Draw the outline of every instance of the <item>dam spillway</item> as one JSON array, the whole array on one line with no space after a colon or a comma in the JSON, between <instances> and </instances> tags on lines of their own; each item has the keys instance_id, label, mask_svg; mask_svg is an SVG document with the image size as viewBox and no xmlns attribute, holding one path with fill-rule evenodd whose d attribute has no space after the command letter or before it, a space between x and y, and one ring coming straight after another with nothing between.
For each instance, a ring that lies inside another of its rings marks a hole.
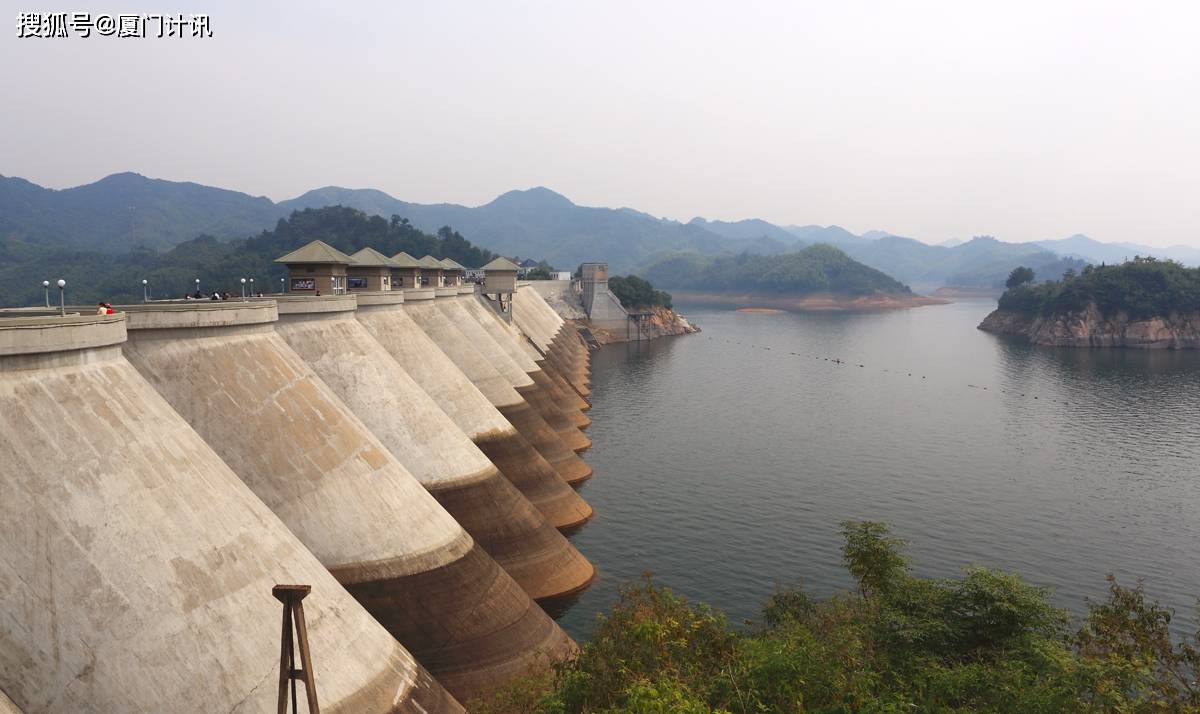
<instances>
[{"instance_id":1,"label":"dam spillway","mask_svg":"<svg viewBox=\"0 0 1200 714\"><path fill-rule=\"evenodd\" d=\"M489 333L485 326L470 315L454 289L449 289L437 297L434 304L451 323L464 334L476 349L487 355L491 363L510 385L548 424L567 447L576 452L585 450L591 446L590 440L571 422L558 404L552 400L551 395L520 366L506 348Z\"/></svg>"},{"instance_id":2,"label":"dam spillway","mask_svg":"<svg viewBox=\"0 0 1200 714\"><path fill-rule=\"evenodd\" d=\"M527 438L568 484L579 484L592 476L592 469L570 449L541 415L513 388L512 383L496 370L491 363L491 355L485 356L435 304L434 290L406 290L403 308L421 328L482 392L503 416Z\"/></svg>"},{"instance_id":3,"label":"dam spillway","mask_svg":"<svg viewBox=\"0 0 1200 714\"><path fill-rule=\"evenodd\" d=\"M588 386L588 370L589 358L588 349L574 329L569 329L565 322L534 289L519 289L514 296L513 320L530 334L541 332L543 343L543 353L551 364L555 365L584 398L590 394Z\"/></svg>"},{"instance_id":4,"label":"dam spillway","mask_svg":"<svg viewBox=\"0 0 1200 714\"><path fill-rule=\"evenodd\" d=\"M590 420L580 409L588 404L552 368L545 364L544 358L529 343L527 339L519 330L503 320L476 298L473 292L469 294L460 294L458 301L467 315L481 325L502 349L506 351L515 364L528 375L575 429L580 430L590 425ZM591 447L590 441L583 441L583 448Z\"/></svg>"},{"instance_id":5,"label":"dam spillway","mask_svg":"<svg viewBox=\"0 0 1200 714\"><path fill-rule=\"evenodd\" d=\"M573 650L573 643L450 515L275 331L276 303L267 301L153 304L127 307L130 329L125 356L334 575L449 691L462 700L493 688L543 661L538 653L557 659Z\"/></svg>"},{"instance_id":6,"label":"dam spillway","mask_svg":"<svg viewBox=\"0 0 1200 714\"><path fill-rule=\"evenodd\" d=\"M564 595L585 587L595 574L592 566L544 517L412 378L355 317L359 294L317 297L303 296L278 298L277 332L476 541L536 600ZM403 303L402 291L375 292L374 304Z\"/></svg>"},{"instance_id":7,"label":"dam spillway","mask_svg":"<svg viewBox=\"0 0 1200 714\"><path fill-rule=\"evenodd\" d=\"M279 604L270 593L275 582L305 582L313 587L306 605L317 686L326 712L461 712L461 708L365 610L124 357L125 315L0 318L0 614L0 688L21 712L161 712L194 710L200 701L206 710L256 712L275 711L274 681L279 667ZM247 413L238 409L222 415L245 429Z\"/></svg>"},{"instance_id":8,"label":"dam spillway","mask_svg":"<svg viewBox=\"0 0 1200 714\"><path fill-rule=\"evenodd\" d=\"M588 361L586 351L574 330L564 330L565 322L534 289L524 287L517 290L513 298L513 320L523 333L535 342L549 364L553 365L580 395L584 397L588 395L586 366Z\"/></svg>"},{"instance_id":9,"label":"dam spillway","mask_svg":"<svg viewBox=\"0 0 1200 714\"><path fill-rule=\"evenodd\" d=\"M413 320L408 311L408 304L420 296L421 292L405 290L404 304L372 293L359 294L356 317L385 349L520 491L541 511L548 522L560 529L578 526L592 516L592 509L561 477L552 465L495 407L467 376Z\"/></svg>"}]
</instances>

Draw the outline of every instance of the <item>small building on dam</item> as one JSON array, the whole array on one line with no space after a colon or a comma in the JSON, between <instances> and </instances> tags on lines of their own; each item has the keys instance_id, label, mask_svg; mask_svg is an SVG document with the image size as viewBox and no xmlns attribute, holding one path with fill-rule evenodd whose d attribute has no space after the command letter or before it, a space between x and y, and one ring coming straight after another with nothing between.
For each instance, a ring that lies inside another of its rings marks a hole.
<instances>
[{"instance_id":1,"label":"small building on dam","mask_svg":"<svg viewBox=\"0 0 1200 714\"><path fill-rule=\"evenodd\" d=\"M95 308L0 309L0 712L275 712L288 679L308 677L325 712L457 712L470 700L571 655L578 647L537 603L586 589L596 570L561 532L587 522L593 510L573 487L594 476L588 464L589 352L579 335L537 292L516 281L517 267L503 258L486 267L483 284L466 282L467 268L449 259L384 254L368 246L350 256L318 240L278 258L287 271L281 295L227 300L147 301L97 316ZM294 631L286 617L281 635L276 584L308 585ZM287 658L291 639L311 658L311 672Z\"/></svg>"}]
</instances>

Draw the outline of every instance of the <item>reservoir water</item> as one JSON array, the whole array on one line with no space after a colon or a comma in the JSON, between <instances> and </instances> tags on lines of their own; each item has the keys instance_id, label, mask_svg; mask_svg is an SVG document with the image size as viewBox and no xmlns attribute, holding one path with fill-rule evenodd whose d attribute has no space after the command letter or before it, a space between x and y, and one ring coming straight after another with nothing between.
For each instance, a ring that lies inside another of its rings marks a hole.
<instances>
[{"instance_id":1,"label":"reservoir water","mask_svg":"<svg viewBox=\"0 0 1200 714\"><path fill-rule=\"evenodd\" d=\"M618 587L649 571L677 592L727 611L732 622L754 617L777 583L802 584L813 594L827 595L851 584L840 563L838 524L847 519L885 520L905 540L917 575L952 576L971 563L1017 571L1030 582L1053 588L1055 604L1082 612L1086 598L1104 598L1109 572L1129 586L1144 577L1148 593L1176 610L1176 625L1195 628L1200 584L1200 353L1121 350L1061 350L1025 345L975 330L995 302L973 301L879 313L758 314L678 307L705 330L700 334L605 348L592 356L592 449L586 456L597 474L581 491L598 515L571 539L598 568L597 581L574 602L555 609L561 624L575 637L586 638L597 614L615 603Z\"/></svg>"}]
</instances>

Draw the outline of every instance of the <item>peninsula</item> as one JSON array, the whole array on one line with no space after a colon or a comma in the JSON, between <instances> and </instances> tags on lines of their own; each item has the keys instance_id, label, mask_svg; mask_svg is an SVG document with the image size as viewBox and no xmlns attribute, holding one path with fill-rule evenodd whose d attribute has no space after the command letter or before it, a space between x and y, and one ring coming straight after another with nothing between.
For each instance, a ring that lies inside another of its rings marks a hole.
<instances>
[{"instance_id":1,"label":"peninsula","mask_svg":"<svg viewBox=\"0 0 1200 714\"><path fill-rule=\"evenodd\" d=\"M1000 297L997 309L988 315L978 327L984 331L1023 338L1035 344L1062 347L1123 347L1149 349L1200 349L1200 268L1187 268L1175 262L1138 257L1131 261L1115 266L1087 266L1078 274L1068 270L1060 280L1034 284L1032 272L1021 268L1014 270L1005 293Z\"/></svg>"},{"instance_id":2,"label":"peninsula","mask_svg":"<svg viewBox=\"0 0 1200 714\"><path fill-rule=\"evenodd\" d=\"M807 310L868 310L916 307L948 302L942 299L914 294L908 286L880 271L858 262L836 247L819 243L795 252L770 256L743 254L733 256L707 257L694 254L676 254L659 259L643 271L648 279L671 289L675 298L681 302L749 308L766 308L798 311Z\"/></svg>"}]
</instances>

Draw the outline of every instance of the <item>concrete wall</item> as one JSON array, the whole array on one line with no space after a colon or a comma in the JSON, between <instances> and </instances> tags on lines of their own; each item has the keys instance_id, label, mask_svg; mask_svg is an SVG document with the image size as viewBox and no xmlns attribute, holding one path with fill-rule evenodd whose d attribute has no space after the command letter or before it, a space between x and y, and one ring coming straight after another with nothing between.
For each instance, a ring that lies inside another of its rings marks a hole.
<instances>
[{"instance_id":1,"label":"concrete wall","mask_svg":"<svg viewBox=\"0 0 1200 714\"><path fill-rule=\"evenodd\" d=\"M349 266L347 273L347 280L346 284L347 292L368 292L386 291L391 289L391 277L392 269L387 267L378 267L374 266L362 267ZM362 287L355 287L356 280L366 280L366 285Z\"/></svg>"},{"instance_id":2,"label":"concrete wall","mask_svg":"<svg viewBox=\"0 0 1200 714\"><path fill-rule=\"evenodd\" d=\"M389 712L421 706L427 710L457 710L457 706L414 662L411 656L360 607L288 530L122 356L123 325L120 315L87 319L46 318L40 326L0 321L0 439L0 666L0 686L24 712L158 712L195 710L273 712L278 668L280 605L269 592L276 582L300 582L314 587L305 603L318 692L326 712ZM72 346L68 351L45 351L49 343Z\"/></svg>"},{"instance_id":3,"label":"concrete wall","mask_svg":"<svg viewBox=\"0 0 1200 714\"><path fill-rule=\"evenodd\" d=\"M314 299L279 300L281 317L276 330L427 489L512 577L534 598L554 597L574 592L590 582L595 570L550 524L374 338L354 316L354 304L341 312L311 311ZM402 295L378 294L376 299L402 301ZM565 640L566 635L553 626L556 639Z\"/></svg>"},{"instance_id":4,"label":"concrete wall","mask_svg":"<svg viewBox=\"0 0 1200 714\"><path fill-rule=\"evenodd\" d=\"M406 290L401 292L403 304L393 301L385 301L363 295L356 316L376 339L426 392L430 394L447 415L473 440L492 434L504 434L514 431L512 427L478 388L444 353L413 319L409 310L420 295L428 293L428 299L433 300L432 290Z\"/></svg>"},{"instance_id":5,"label":"concrete wall","mask_svg":"<svg viewBox=\"0 0 1200 714\"><path fill-rule=\"evenodd\" d=\"M519 284L519 288L528 288L533 290L546 297L563 297L572 291L572 281L568 280L531 280Z\"/></svg>"},{"instance_id":6,"label":"concrete wall","mask_svg":"<svg viewBox=\"0 0 1200 714\"><path fill-rule=\"evenodd\" d=\"M412 319L406 305L372 296L361 295L356 317L385 349L538 509L551 524L559 528L575 527L591 516L592 510L562 479L550 463L495 407L462 371ZM410 300L422 292L404 291L405 299Z\"/></svg>"},{"instance_id":7,"label":"concrete wall","mask_svg":"<svg viewBox=\"0 0 1200 714\"><path fill-rule=\"evenodd\" d=\"M419 283L421 279L421 270L418 268L401 268L393 270L393 274L392 285L393 289L415 289L419 287Z\"/></svg>"},{"instance_id":8,"label":"concrete wall","mask_svg":"<svg viewBox=\"0 0 1200 714\"><path fill-rule=\"evenodd\" d=\"M625 310L617 298L609 291L607 263L584 263L581 281L581 299L589 320L592 325L620 335L625 335L628 330L631 337L637 333L629 324L629 320Z\"/></svg>"},{"instance_id":9,"label":"concrete wall","mask_svg":"<svg viewBox=\"0 0 1200 714\"><path fill-rule=\"evenodd\" d=\"M473 341L429 299L419 300L411 299L406 295L404 309L422 329L469 378L503 415L543 456L567 483L576 484L592 476L592 471L559 436L554 429L493 365L493 359L504 360L491 353L485 355Z\"/></svg>"},{"instance_id":10,"label":"concrete wall","mask_svg":"<svg viewBox=\"0 0 1200 714\"><path fill-rule=\"evenodd\" d=\"M277 308L274 301L130 306L130 339L124 351L132 363L373 615L418 657L449 691L464 699L499 685L535 663L537 647L559 656L570 645L519 588L273 329ZM334 313L356 299L353 295L310 298L318 310Z\"/></svg>"},{"instance_id":11,"label":"concrete wall","mask_svg":"<svg viewBox=\"0 0 1200 714\"><path fill-rule=\"evenodd\" d=\"M347 266L334 264L324 265L301 264L287 266L288 272L287 284L289 293L330 295L344 292L346 282ZM313 286L309 288L301 287L297 281L311 281Z\"/></svg>"}]
</instances>

